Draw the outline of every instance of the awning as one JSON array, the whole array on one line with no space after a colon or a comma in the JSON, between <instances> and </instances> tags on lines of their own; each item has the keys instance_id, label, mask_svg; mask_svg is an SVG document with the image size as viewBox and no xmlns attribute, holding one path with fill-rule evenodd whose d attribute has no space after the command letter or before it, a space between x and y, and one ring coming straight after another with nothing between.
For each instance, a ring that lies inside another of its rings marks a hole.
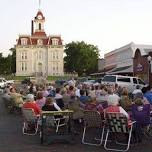
<instances>
[{"instance_id":1,"label":"awning","mask_svg":"<svg viewBox=\"0 0 152 152\"><path fill-rule=\"evenodd\" d=\"M108 71L108 74L115 74L128 73L133 73L133 66L131 65L132 66L118 67L117 67L113 69L110 71Z\"/></svg>"}]
</instances>

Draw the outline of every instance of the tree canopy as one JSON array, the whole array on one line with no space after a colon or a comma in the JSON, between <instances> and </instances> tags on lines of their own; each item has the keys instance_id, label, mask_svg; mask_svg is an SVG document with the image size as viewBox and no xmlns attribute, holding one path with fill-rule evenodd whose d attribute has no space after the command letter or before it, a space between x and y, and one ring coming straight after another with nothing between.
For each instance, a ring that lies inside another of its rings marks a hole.
<instances>
[{"instance_id":1,"label":"tree canopy","mask_svg":"<svg viewBox=\"0 0 152 152\"><path fill-rule=\"evenodd\" d=\"M92 73L97 71L98 60L99 56L99 51L98 47L91 44L87 44L83 41L79 42L72 42L68 44L66 44L64 52L66 53L66 55L64 59L65 63L65 68L66 72L77 72L79 75Z\"/></svg>"},{"instance_id":2,"label":"tree canopy","mask_svg":"<svg viewBox=\"0 0 152 152\"><path fill-rule=\"evenodd\" d=\"M15 48L11 48L10 50L11 52L7 57L3 57L2 53L0 53L0 68L1 66L0 70L0 74L11 74L16 72L16 52Z\"/></svg>"}]
</instances>

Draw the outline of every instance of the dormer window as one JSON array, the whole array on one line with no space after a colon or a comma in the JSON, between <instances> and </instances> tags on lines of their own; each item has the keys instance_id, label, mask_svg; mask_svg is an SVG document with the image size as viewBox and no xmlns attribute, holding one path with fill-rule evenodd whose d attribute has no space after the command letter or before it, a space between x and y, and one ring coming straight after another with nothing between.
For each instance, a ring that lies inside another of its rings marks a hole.
<instances>
[{"instance_id":1,"label":"dormer window","mask_svg":"<svg viewBox=\"0 0 152 152\"><path fill-rule=\"evenodd\" d=\"M43 43L42 39L38 39L37 42L38 45L43 45Z\"/></svg>"},{"instance_id":2,"label":"dormer window","mask_svg":"<svg viewBox=\"0 0 152 152\"><path fill-rule=\"evenodd\" d=\"M58 45L59 41L58 39L54 38L52 40L52 45Z\"/></svg>"},{"instance_id":3,"label":"dormer window","mask_svg":"<svg viewBox=\"0 0 152 152\"><path fill-rule=\"evenodd\" d=\"M27 45L27 43L28 39L26 38L21 38L21 45Z\"/></svg>"}]
</instances>

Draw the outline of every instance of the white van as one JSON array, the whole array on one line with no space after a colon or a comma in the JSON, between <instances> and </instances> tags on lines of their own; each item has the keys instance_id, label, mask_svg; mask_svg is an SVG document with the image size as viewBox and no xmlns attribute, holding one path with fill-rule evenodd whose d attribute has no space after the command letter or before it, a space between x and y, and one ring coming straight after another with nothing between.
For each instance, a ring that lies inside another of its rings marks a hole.
<instances>
[{"instance_id":1,"label":"white van","mask_svg":"<svg viewBox=\"0 0 152 152\"><path fill-rule=\"evenodd\" d=\"M135 90L137 85L139 85L141 89L145 86L147 85L139 78L137 77L124 76L118 75L106 75L101 82L103 84L107 84L111 85L114 84L118 84L118 86L125 87L127 87L129 92L133 92L133 90Z\"/></svg>"}]
</instances>

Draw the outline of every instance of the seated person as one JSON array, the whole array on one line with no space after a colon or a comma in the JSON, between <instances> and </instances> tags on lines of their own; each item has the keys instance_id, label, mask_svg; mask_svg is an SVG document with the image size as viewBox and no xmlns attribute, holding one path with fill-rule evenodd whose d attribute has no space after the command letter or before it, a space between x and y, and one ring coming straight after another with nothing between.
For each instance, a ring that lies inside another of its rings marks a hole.
<instances>
[{"instance_id":1,"label":"seated person","mask_svg":"<svg viewBox=\"0 0 152 152\"><path fill-rule=\"evenodd\" d=\"M122 90L122 92L119 103L120 103L120 105L123 109L127 111L131 111L131 108L132 102L129 98L128 92L127 88L124 87Z\"/></svg>"},{"instance_id":2,"label":"seated person","mask_svg":"<svg viewBox=\"0 0 152 152\"><path fill-rule=\"evenodd\" d=\"M152 93L149 85L148 87L144 87L142 88L142 92L144 95L144 96L152 106Z\"/></svg>"},{"instance_id":3,"label":"seated person","mask_svg":"<svg viewBox=\"0 0 152 152\"><path fill-rule=\"evenodd\" d=\"M134 100L134 104L132 106L132 118L137 122L135 123L139 123L143 125L146 125L150 123L150 104L144 104L141 98L138 98Z\"/></svg>"},{"instance_id":4,"label":"seated person","mask_svg":"<svg viewBox=\"0 0 152 152\"><path fill-rule=\"evenodd\" d=\"M41 112L41 110L37 104L35 103L34 99L34 95L32 94L28 94L26 97L26 101L23 105L23 108L32 108L34 111L35 115L39 116Z\"/></svg>"},{"instance_id":5,"label":"seated person","mask_svg":"<svg viewBox=\"0 0 152 152\"><path fill-rule=\"evenodd\" d=\"M46 98L43 96L43 92L42 91L38 91L36 97L36 103L40 108L40 109L44 106Z\"/></svg>"},{"instance_id":6,"label":"seated person","mask_svg":"<svg viewBox=\"0 0 152 152\"><path fill-rule=\"evenodd\" d=\"M21 94L16 92L16 89L12 87L10 90L10 96L12 99L14 103L13 102L14 106L19 107L21 107L23 103L23 99Z\"/></svg>"},{"instance_id":7,"label":"seated person","mask_svg":"<svg viewBox=\"0 0 152 152\"><path fill-rule=\"evenodd\" d=\"M80 99L79 97L80 102L82 102L84 104L88 101L89 97L85 95L85 94L84 90L80 90Z\"/></svg>"},{"instance_id":8,"label":"seated person","mask_svg":"<svg viewBox=\"0 0 152 152\"><path fill-rule=\"evenodd\" d=\"M85 107L85 110L89 110L98 111L101 113L103 113L103 109L102 105L97 103L95 95L94 97L90 97L90 98L88 102Z\"/></svg>"},{"instance_id":9,"label":"seated person","mask_svg":"<svg viewBox=\"0 0 152 152\"><path fill-rule=\"evenodd\" d=\"M135 98L134 104L132 106L132 119L136 121L136 125L135 132L137 142L141 142L142 141L142 137L143 129L147 127L150 123L150 104L143 104L143 102L141 98L137 98L136 100Z\"/></svg>"},{"instance_id":10,"label":"seated person","mask_svg":"<svg viewBox=\"0 0 152 152\"><path fill-rule=\"evenodd\" d=\"M64 107L63 96L61 94L61 89L60 88L56 88L56 93L55 97L56 103L62 110Z\"/></svg>"},{"instance_id":11,"label":"seated person","mask_svg":"<svg viewBox=\"0 0 152 152\"><path fill-rule=\"evenodd\" d=\"M130 117L129 119L129 114L120 106L119 105L119 98L118 98L113 94L114 95L109 95L108 99L107 103L108 101L108 106L105 110L105 114L109 112L114 112L121 113L127 117L129 121Z\"/></svg>"},{"instance_id":12,"label":"seated person","mask_svg":"<svg viewBox=\"0 0 152 152\"><path fill-rule=\"evenodd\" d=\"M46 100L45 104L42 108L43 111L61 111L60 107L55 103L51 97L47 97Z\"/></svg>"}]
</instances>

